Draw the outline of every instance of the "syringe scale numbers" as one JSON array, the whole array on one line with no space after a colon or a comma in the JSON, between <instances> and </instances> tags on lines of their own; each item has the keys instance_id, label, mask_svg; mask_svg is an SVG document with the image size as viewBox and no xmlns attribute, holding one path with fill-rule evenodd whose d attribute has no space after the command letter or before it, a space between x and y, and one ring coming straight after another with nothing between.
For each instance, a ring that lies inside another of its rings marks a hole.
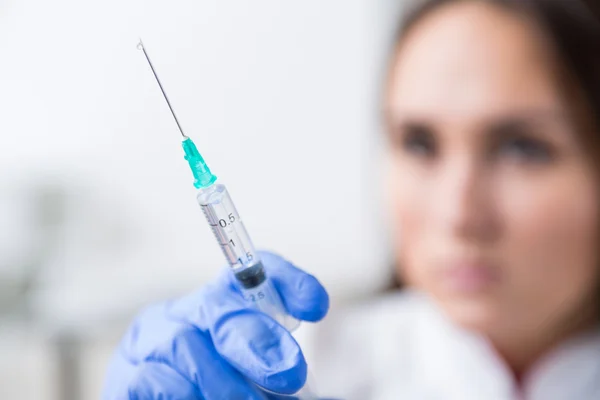
<instances>
[{"instance_id":1,"label":"syringe scale numbers","mask_svg":"<svg viewBox=\"0 0 600 400\"><path fill-rule=\"evenodd\" d=\"M204 191L198 194L197 199L213 231L218 242L221 246L225 256L231 267L235 269L249 264L255 255L253 247L248 236L247 232L231 199L224 185L216 184L209 190Z\"/></svg>"},{"instance_id":2,"label":"syringe scale numbers","mask_svg":"<svg viewBox=\"0 0 600 400\"><path fill-rule=\"evenodd\" d=\"M230 266L233 270L241 285L246 289L252 289L264 282L265 276L262 264L257 258L255 250L244 225L224 185L216 184L211 191L205 191L198 194L197 199L212 230Z\"/></svg>"}]
</instances>

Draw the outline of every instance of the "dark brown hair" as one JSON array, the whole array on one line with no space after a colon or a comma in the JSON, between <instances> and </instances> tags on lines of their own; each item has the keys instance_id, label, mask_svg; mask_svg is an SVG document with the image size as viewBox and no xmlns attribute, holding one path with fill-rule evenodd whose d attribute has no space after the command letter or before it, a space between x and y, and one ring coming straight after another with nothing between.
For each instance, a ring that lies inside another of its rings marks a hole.
<instances>
[{"instance_id":1,"label":"dark brown hair","mask_svg":"<svg viewBox=\"0 0 600 400\"><path fill-rule=\"evenodd\" d=\"M593 131L584 138L595 143L594 156L600 155L600 74L600 0L421 0L405 15L395 40L395 50L404 39L409 31L420 21L441 6L459 2L474 1L484 2L508 9L531 19L533 23L537 23L552 45L557 60L581 101L579 105L584 110L574 110L575 114L585 113L585 117L589 121ZM394 268L394 281L393 288L399 288L403 285ZM396 57L396 49L392 57Z\"/></svg>"}]
</instances>

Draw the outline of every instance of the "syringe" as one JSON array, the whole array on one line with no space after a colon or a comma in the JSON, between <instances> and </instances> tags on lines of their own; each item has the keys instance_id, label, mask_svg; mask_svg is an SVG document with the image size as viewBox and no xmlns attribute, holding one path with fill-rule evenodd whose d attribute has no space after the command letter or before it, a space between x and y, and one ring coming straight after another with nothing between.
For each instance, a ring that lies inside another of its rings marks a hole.
<instances>
[{"instance_id":1,"label":"syringe","mask_svg":"<svg viewBox=\"0 0 600 400\"><path fill-rule=\"evenodd\" d=\"M186 158L195 177L194 186L198 189L197 200L231 268L245 298L261 311L269 315L291 332L299 326L299 321L288 314L277 291L273 287L271 282L267 277L265 269L258 255L236 208L224 184L215 183L217 178L210 171L191 139L186 137L182 143Z\"/></svg>"},{"instance_id":2,"label":"syringe","mask_svg":"<svg viewBox=\"0 0 600 400\"><path fill-rule=\"evenodd\" d=\"M217 177L213 175L191 139L184 132L159 79L143 44L141 38L137 48L142 50L147 61L175 120L183 139L182 144L186 159L194 176L194 186L198 189L197 200L234 274L244 298L261 311L269 315L289 331L295 330L299 326L300 321L289 315L286 310L279 294L274 288L256 251L237 210L232 201L226 188L223 184L216 183ZM316 399L306 384L302 391L294 395L296 399Z\"/></svg>"},{"instance_id":3,"label":"syringe","mask_svg":"<svg viewBox=\"0 0 600 400\"><path fill-rule=\"evenodd\" d=\"M194 186L198 189L197 200L235 276L244 297L261 311L269 315L291 332L299 326L299 321L288 314L278 293L267 276L265 269L256 251L237 210L226 188L223 184L216 183L217 177L213 175L193 142L184 132L167 96L143 44L141 39L137 47L143 52L178 127L183 139L182 144L186 159L194 176Z\"/></svg>"}]
</instances>

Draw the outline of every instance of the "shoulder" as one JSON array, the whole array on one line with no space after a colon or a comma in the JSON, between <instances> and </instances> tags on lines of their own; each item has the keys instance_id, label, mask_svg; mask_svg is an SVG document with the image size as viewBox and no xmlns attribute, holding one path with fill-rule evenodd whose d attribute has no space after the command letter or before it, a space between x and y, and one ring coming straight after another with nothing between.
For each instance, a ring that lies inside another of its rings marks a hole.
<instances>
[{"instance_id":1,"label":"shoulder","mask_svg":"<svg viewBox=\"0 0 600 400\"><path fill-rule=\"evenodd\" d=\"M388 333L397 338L397 334L410 333L416 326L417 321L430 306L429 302L425 297L417 292L405 290L384 295L355 304L344 307L334 308L322 325L323 329L331 329L345 337L350 337L354 334L372 334L379 343L388 337Z\"/></svg>"},{"instance_id":2,"label":"shoulder","mask_svg":"<svg viewBox=\"0 0 600 400\"><path fill-rule=\"evenodd\" d=\"M372 298L334 311L347 318L356 318L377 321L381 319L386 319L391 316L394 316L393 320L401 323L415 316L415 312L429 304L426 297L418 292L410 290L402 290Z\"/></svg>"},{"instance_id":3,"label":"shoulder","mask_svg":"<svg viewBox=\"0 0 600 400\"><path fill-rule=\"evenodd\" d=\"M427 300L420 294L410 291L401 291L343 307L333 307L330 313L324 321L308 329L308 333L301 342L312 370L325 379L316 386L324 389L326 394L331 391L338 393L340 388L346 388L352 393L343 393L348 399L371 398L381 378L389 382L389 373L394 370L395 380L400 376L409 379L414 356L410 354L418 338L419 320L428 306Z\"/></svg>"}]
</instances>

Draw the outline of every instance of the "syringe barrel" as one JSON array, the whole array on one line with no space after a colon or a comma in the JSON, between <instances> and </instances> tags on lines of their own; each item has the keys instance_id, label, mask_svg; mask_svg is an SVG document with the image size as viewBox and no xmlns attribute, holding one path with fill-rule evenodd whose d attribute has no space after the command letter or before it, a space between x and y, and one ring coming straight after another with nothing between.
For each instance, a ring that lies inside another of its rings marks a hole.
<instances>
[{"instance_id":1,"label":"syringe barrel","mask_svg":"<svg viewBox=\"0 0 600 400\"><path fill-rule=\"evenodd\" d=\"M268 278L267 274L233 202L225 186L221 184L214 184L208 187L199 189L197 199L219 245L236 278L244 298L256 308L269 315L291 332L299 326L299 321L288 314L279 295Z\"/></svg>"}]
</instances>

